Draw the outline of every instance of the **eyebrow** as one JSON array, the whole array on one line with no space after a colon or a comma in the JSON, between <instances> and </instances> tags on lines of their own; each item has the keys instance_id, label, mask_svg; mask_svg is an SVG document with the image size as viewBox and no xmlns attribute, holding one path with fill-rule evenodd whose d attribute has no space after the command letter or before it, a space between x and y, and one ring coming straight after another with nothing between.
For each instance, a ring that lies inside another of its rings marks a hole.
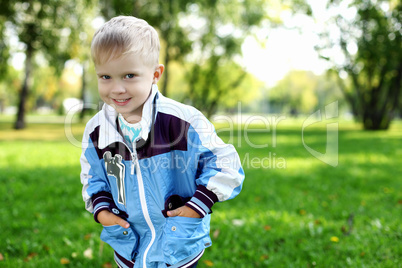
<instances>
[{"instance_id":1,"label":"eyebrow","mask_svg":"<svg viewBox=\"0 0 402 268\"><path fill-rule=\"evenodd\" d=\"M111 76L109 74L105 73L96 73L97 76L102 76L106 75Z\"/></svg>"},{"instance_id":2,"label":"eyebrow","mask_svg":"<svg viewBox=\"0 0 402 268\"><path fill-rule=\"evenodd\" d=\"M138 70L132 69L134 70L120 71L119 70L119 75L134 74L140 74L142 73L141 70L137 69ZM99 75L97 76L107 75L112 76L108 73L104 72L100 72L95 74Z\"/></svg>"}]
</instances>

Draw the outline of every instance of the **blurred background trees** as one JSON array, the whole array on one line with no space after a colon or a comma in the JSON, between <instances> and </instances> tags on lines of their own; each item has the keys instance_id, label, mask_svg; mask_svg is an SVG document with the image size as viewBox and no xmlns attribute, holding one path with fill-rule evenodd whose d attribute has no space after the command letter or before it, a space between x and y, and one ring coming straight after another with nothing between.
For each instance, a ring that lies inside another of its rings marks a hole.
<instances>
[{"instance_id":1,"label":"blurred background trees","mask_svg":"<svg viewBox=\"0 0 402 268\"><path fill-rule=\"evenodd\" d=\"M255 33L260 27L267 26L271 27L278 21L277 17L270 17L266 11L270 2L261 0L229 1L220 0L210 1L183 0L179 1L164 1L160 0L144 1L102 0L101 5L102 15L106 20L119 14L124 10L137 17L142 18L158 29L163 45L162 58L166 68L162 80L161 92L165 95L172 95L178 90L183 94L177 99L191 104L203 111L209 118L217 111L218 106L222 107L229 103L228 98L235 99L237 89L241 87L243 81L247 76L249 81L253 77L245 71L236 61L236 57L240 57L242 44L246 37ZM169 65L174 62L179 63L183 66L178 71L185 74L179 84L171 85L170 80L172 76L176 76L178 72L172 73ZM243 83L244 95L250 93L255 96L259 87L245 88ZM302 0L291 5L299 7L303 6L303 10L308 10L308 6ZM231 70L224 70L231 67Z\"/></svg>"},{"instance_id":2,"label":"blurred background trees","mask_svg":"<svg viewBox=\"0 0 402 268\"><path fill-rule=\"evenodd\" d=\"M291 114L291 115L296 116L300 114L310 114L329 103L342 99L342 93L335 78L326 74L321 75L317 75L310 71L295 70L289 72L286 76L267 92L271 107L271 112Z\"/></svg>"},{"instance_id":3,"label":"blurred background trees","mask_svg":"<svg viewBox=\"0 0 402 268\"><path fill-rule=\"evenodd\" d=\"M350 1L331 0L327 6L335 11L334 16L328 20L328 24L333 25L327 31L322 33L322 39L325 43L318 47L321 51L323 56L332 62L334 74L338 77L340 87L355 117L363 123L364 128L369 130L388 129L391 121L396 115L397 109L401 109L402 55L402 2L397 0L379 1L356 0ZM343 61L327 55L329 49L335 46L339 47L343 56ZM340 34L335 38L331 38L333 31L335 26ZM347 7L344 2L348 2ZM343 5L342 9L338 8Z\"/></svg>"},{"instance_id":4,"label":"blurred background trees","mask_svg":"<svg viewBox=\"0 0 402 268\"><path fill-rule=\"evenodd\" d=\"M91 1L81 0L66 1L46 0L32 0L30 1L2 1L0 14L2 26L0 28L2 31L1 36L6 35L5 31L9 30L8 37L18 37L18 43L22 48L21 50L25 57L24 71L21 88L19 91L19 100L15 128L20 129L25 127L25 115L27 99L33 84L32 80L33 74L38 68L37 63L47 68L45 80L34 79L36 83L42 83L41 87L37 85L39 95L34 96L39 98L39 101L51 99L58 89L55 81L62 71L66 61L77 56L77 49L80 45L79 38L80 30L84 27L82 18L88 9L92 6ZM9 49L12 44L4 42L1 47L2 51L1 53L4 57L1 64L3 69L7 69L4 65L8 64Z\"/></svg>"},{"instance_id":5,"label":"blurred background trees","mask_svg":"<svg viewBox=\"0 0 402 268\"><path fill-rule=\"evenodd\" d=\"M95 30L105 21L116 15L133 15L146 20L158 30L162 45L161 62L167 67L159 88L164 95L195 106L209 117L218 112L231 112L241 100L243 111L284 113L295 116L312 112L333 101L347 102L350 112L361 122L365 129L387 129L391 121L401 110L401 74L402 70L401 25L402 4L395 0L370 1L366 0L345 1L329 0L327 4L328 17L316 45L317 50L329 63L330 74L319 75L305 70L292 70L275 85L268 86L245 68L242 59L245 39L251 37L263 46L270 37L270 29L284 27L284 13L296 16L301 15L315 19L316 15L305 0L246 0L242 1L210 0L147 1L91 0L56 1L52 0L12 1L0 0L0 57L0 114L13 105L17 110L15 128L25 127L25 111L32 112L44 107L52 111L63 111L63 100L73 97L82 100L82 108L98 101L95 77L89 55L90 41ZM303 24L298 28L303 31Z\"/></svg>"}]
</instances>

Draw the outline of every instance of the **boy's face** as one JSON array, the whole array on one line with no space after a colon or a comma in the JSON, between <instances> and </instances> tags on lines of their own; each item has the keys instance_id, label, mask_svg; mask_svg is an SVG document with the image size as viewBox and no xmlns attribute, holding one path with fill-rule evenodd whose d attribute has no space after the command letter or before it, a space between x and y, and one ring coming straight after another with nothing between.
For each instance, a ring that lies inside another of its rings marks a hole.
<instances>
[{"instance_id":1,"label":"boy's face","mask_svg":"<svg viewBox=\"0 0 402 268\"><path fill-rule=\"evenodd\" d=\"M135 123L141 120L143 106L149 95L151 90L152 84L157 82L160 78L163 72L163 65L151 67L149 65L143 63L142 57L131 53L109 61L100 65L96 65L95 67L98 79L98 88L101 99L106 103L115 108L118 113L121 113L126 120L131 123Z\"/></svg>"}]
</instances>

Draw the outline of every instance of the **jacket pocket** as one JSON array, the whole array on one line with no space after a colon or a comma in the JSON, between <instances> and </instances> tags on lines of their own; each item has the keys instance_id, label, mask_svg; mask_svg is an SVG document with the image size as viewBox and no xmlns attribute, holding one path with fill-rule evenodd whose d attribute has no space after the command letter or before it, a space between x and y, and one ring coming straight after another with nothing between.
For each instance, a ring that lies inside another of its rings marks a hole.
<instances>
[{"instance_id":1,"label":"jacket pocket","mask_svg":"<svg viewBox=\"0 0 402 268\"><path fill-rule=\"evenodd\" d=\"M182 217L176 216L178 217L172 217L166 218L166 224L164 230L163 248L165 260L168 264L172 265L194 254L211 245L211 241L209 237L209 233L204 226L202 218L194 218Z\"/></svg>"},{"instance_id":2,"label":"jacket pocket","mask_svg":"<svg viewBox=\"0 0 402 268\"><path fill-rule=\"evenodd\" d=\"M104 226L100 237L102 241L109 244L111 247L123 257L128 260L132 260L133 259L138 242L138 235L130 228L126 229L117 224L112 226Z\"/></svg>"}]
</instances>

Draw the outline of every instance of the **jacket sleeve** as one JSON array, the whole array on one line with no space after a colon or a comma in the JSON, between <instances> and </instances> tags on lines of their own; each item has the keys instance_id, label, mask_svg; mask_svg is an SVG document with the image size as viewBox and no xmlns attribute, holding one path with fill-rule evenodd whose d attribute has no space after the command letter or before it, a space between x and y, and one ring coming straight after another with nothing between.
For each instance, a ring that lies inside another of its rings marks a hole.
<instances>
[{"instance_id":1,"label":"jacket sleeve","mask_svg":"<svg viewBox=\"0 0 402 268\"><path fill-rule=\"evenodd\" d=\"M233 145L225 144L218 136L213 126L201 113L197 113L191 121L188 131L187 139L190 155L196 157L197 164L196 179L197 188L195 193L191 199L185 204L197 212L202 217L211 212L211 207L218 201L225 201L233 198L240 193L244 179L244 172L241 166L240 158Z\"/></svg>"},{"instance_id":2,"label":"jacket sleeve","mask_svg":"<svg viewBox=\"0 0 402 268\"><path fill-rule=\"evenodd\" d=\"M84 133L82 144L82 152L80 160L81 164L81 182L83 185L82 194L86 209L90 212L94 214L94 218L97 223L97 215L103 210L108 210L110 204L114 202L111 194L110 187L100 160L99 159L95 146L89 135L88 126Z\"/></svg>"}]
</instances>

